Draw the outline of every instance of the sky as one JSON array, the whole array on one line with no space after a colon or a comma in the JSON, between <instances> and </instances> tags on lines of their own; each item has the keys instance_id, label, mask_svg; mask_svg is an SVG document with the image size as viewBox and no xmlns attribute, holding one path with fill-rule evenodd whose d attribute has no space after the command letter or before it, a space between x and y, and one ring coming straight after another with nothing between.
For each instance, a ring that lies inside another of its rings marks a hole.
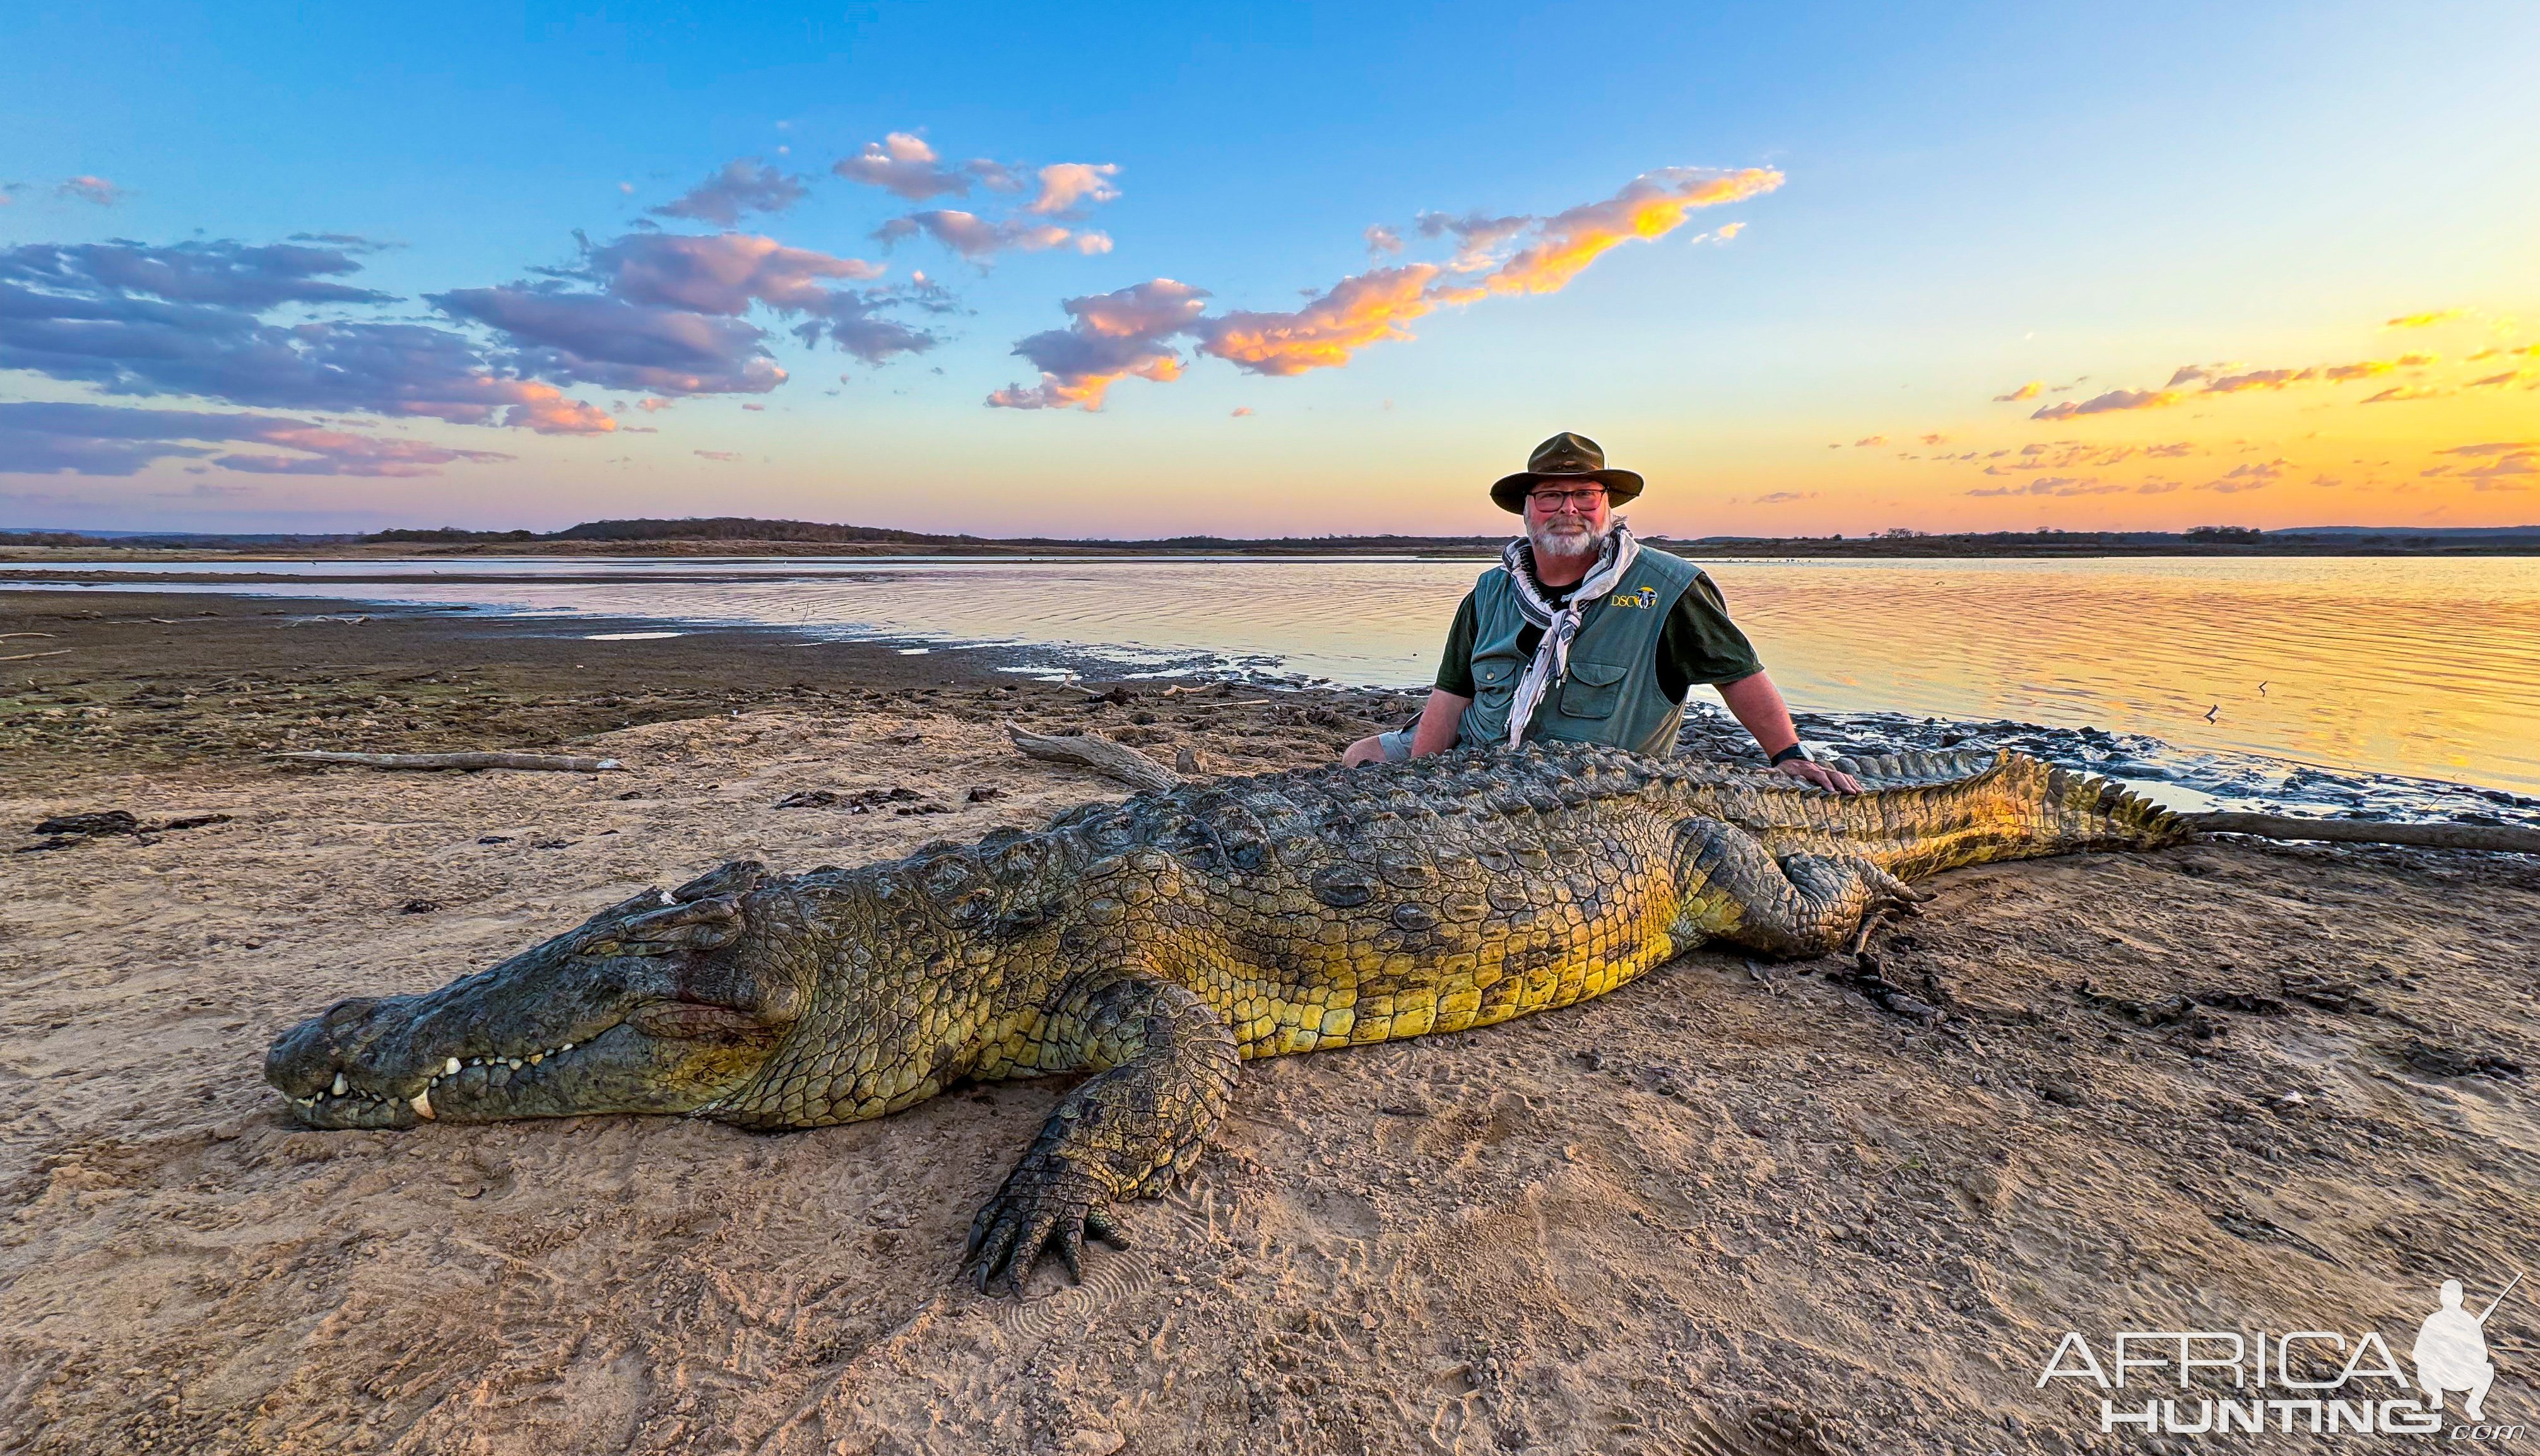
<instances>
[{"instance_id":1,"label":"sky","mask_svg":"<svg viewBox=\"0 0 2540 1456\"><path fill-rule=\"evenodd\" d=\"M2540 8L2528 4L2001 6L1363 5L300 6L129 3L0 11L0 527L339 531L397 525L549 529L600 517L741 515L985 533L1118 537L1501 531L1487 488L1556 430L1588 434L1650 486L1625 514L1644 534L2540 522Z\"/></svg>"}]
</instances>

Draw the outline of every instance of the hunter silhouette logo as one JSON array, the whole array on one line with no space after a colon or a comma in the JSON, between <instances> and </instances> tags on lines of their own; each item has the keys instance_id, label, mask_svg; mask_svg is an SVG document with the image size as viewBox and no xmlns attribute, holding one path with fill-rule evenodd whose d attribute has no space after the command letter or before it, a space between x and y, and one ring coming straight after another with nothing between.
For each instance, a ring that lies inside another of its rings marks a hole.
<instances>
[{"instance_id":1,"label":"hunter silhouette logo","mask_svg":"<svg viewBox=\"0 0 2540 1456\"><path fill-rule=\"evenodd\" d=\"M2517 1274L2475 1315L2465 1307L2463 1283L2448 1279L2438 1287L2438 1307L2423 1321L2410 1353L2417 1375L2412 1385L2380 1332L2366 1328L2350 1335L2322 1327L2280 1334L2216 1330L2120 1331L2105 1342L2106 1360L2080 1332L2066 1332L2036 1378L2040 1391L2057 1379L2085 1380L2102 1392L2096 1419L2102 1434L2133 1428L2149 1435L2262 1433L2438 1435L2455 1440L2516 1440L2526 1432L2522 1424L2485 1424L2484 1402L2499 1373L2487 1342L2486 1325L2522 1278ZM2444 1399L2462 1392L2467 1422L2445 1429ZM2167 1386L2174 1395L2142 1400Z\"/></svg>"},{"instance_id":2,"label":"hunter silhouette logo","mask_svg":"<svg viewBox=\"0 0 2540 1456\"><path fill-rule=\"evenodd\" d=\"M1610 604L1618 607L1653 608L1657 600L1657 591L1649 586L1642 586L1636 591L1615 593L1609 599Z\"/></svg>"},{"instance_id":3,"label":"hunter silhouette logo","mask_svg":"<svg viewBox=\"0 0 2540 1456\"><path fill-rule=\"evenodd\" d=\"M2484 1325L2521 1278L2518 1274L2477 1316L2470 1316L2463 1307L2463 1287L2459 1281L2444 1281L2438 1291L2440 1307L2424 1321L2411 1352L2418 1371L2418 1382L2432 1411L2441 1411L2445 1392L2467 1392L2464 1413L2473 1423L2483 1421L2482 1405L2497 1372L2488 1354Z\"/></svg>"}]
</instances>

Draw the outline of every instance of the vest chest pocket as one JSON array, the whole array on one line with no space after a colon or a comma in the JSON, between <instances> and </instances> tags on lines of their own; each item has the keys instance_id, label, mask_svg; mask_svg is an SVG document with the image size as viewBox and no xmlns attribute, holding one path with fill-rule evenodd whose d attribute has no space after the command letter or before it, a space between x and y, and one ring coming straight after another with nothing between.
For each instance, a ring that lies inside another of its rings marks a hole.
<instances>
[{"instance_id":1,"label":"vest chest pocket","mask_svg":"<svg viewBox=\"0 0 2540 1456\"><path fill-rule=\"evenodd\" d=\"M1523 664L1514 657L1485 656L1475 658L1472 662L1476 702L1504 707L1512 698Z\"/></svg>"},{"instance_id":2,"label":"vest chest pocket","mask_svg":"<svg viewBox=\"0 0 2540 1456\"><path fill-rule=\"evenodd\" d=\"M1628 667L1605 663L1575 660L1569 664L1568 674L1558 698L1558 711L1565 717L1587 720L1606 719L1612 715L1620 698L1622 686L1629 675Z\"/></svg>"}]
</instances>

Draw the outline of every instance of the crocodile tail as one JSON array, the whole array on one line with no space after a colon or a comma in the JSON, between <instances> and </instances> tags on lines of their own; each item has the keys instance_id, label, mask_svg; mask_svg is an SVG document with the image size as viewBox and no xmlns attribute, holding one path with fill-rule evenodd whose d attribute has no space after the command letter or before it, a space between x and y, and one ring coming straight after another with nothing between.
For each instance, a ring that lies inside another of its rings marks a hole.
<instances>
[{"instance_id":1,"label":"crocodile tail","mask_svg":"<svg viewBox=\"0 0 2540 1456\"><path fill-rule=\"evenodd\" d=\"M2026 755L2006 751L1993 755L1973 753L1907 753L1841 760L1835 765L1855 774L1877 802L1863 809L1890 831L1870 857L1898 875L1913 876L1975 864L2095 850L2147 850L2181 842L2193 832L2176 813L2107 779L2051 765Z\"/></svg>"}]
</instances>

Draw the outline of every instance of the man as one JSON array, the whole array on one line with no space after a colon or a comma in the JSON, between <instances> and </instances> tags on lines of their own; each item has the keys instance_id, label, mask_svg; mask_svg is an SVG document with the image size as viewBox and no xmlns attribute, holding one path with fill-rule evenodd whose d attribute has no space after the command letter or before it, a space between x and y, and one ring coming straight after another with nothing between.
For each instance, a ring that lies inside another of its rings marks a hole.
<instances>
[{"instance_id":1,"label":"man","mask_svg":"<svg viewBox=\"0 0 2540 1456\"><path fill-rule=\"evenodd\" d=\"M1484 573L1458 609L1429 701L1417 725L1353 742L1342 759L1348 765L1422 757L1461 744L1516 743L1537 737L1609 743L1658 757L1671 754L1690 685L1711 683L1779 772L1836 793L1861 792L1853 778L1808 760L1783 700L1709 578L1689 561L1640 544L1610 510L1641 495L1645 483L1636 472L1608 468L1596 443L1567 431L1539 445L1525 470L1500 479L1491 489L1494 503L1524 518L1525 536L1511 542L1500 566Z\"/></svg>"}]
</instances>

